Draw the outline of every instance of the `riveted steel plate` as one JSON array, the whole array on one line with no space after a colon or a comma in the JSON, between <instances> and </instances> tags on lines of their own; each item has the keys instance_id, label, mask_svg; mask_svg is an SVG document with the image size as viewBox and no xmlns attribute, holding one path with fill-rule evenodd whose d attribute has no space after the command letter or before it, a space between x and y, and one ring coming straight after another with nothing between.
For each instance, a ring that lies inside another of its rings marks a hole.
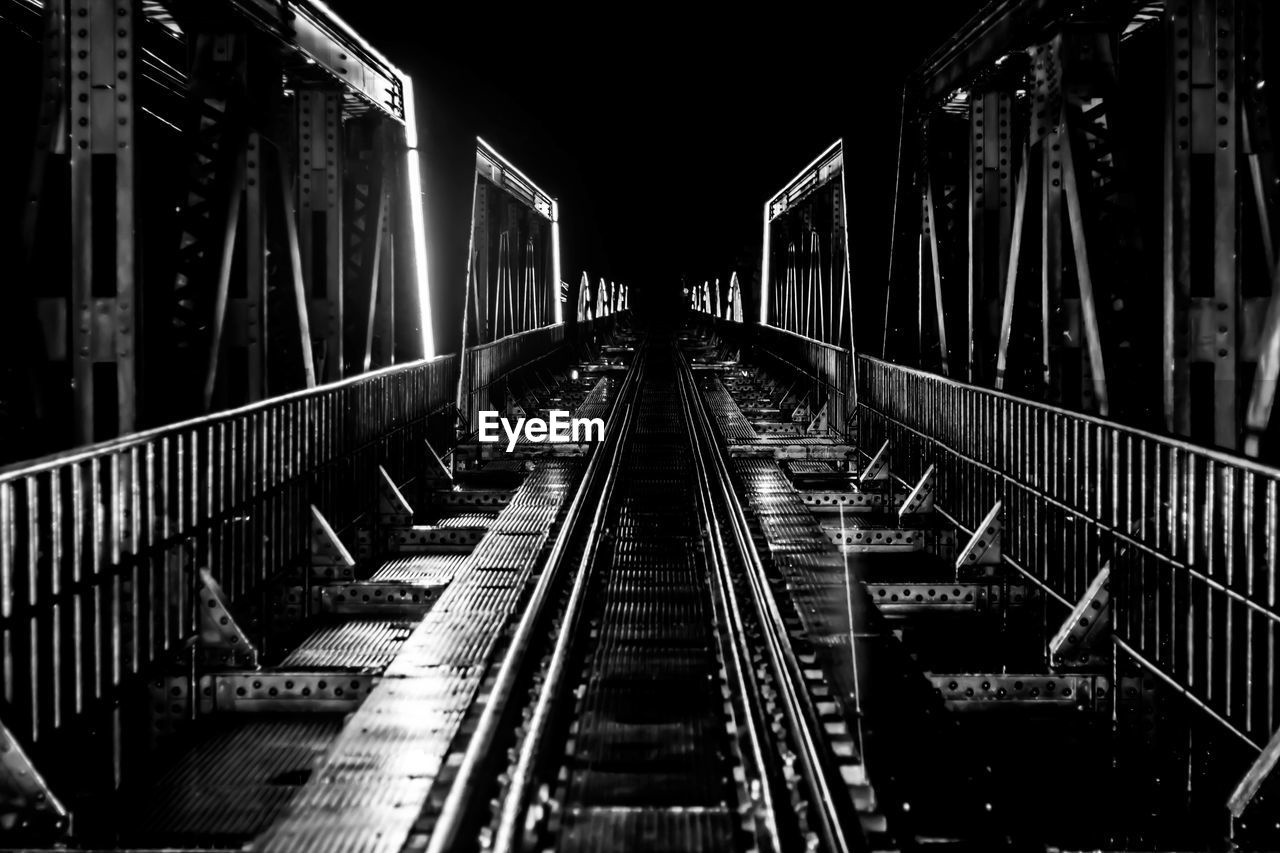
<instances>
[{"instance_id":1,"label":"riveted steel plate","mask_svg":"<svg viewBox=\"0 0 1280 853\"><path fill-rule=\"evenodd\" d=\"M800 491L801 500L815 512L822 512L828 509L835 511L864 511L883 508L886 504L886 497L883 493L852 491Z\"/></svg>"},{"instance_id":2,"label":"riveted steel plate","mask_svg":"<svg viewBox=\"0 0 1280 853\"><path fill-rule=\"evenodd\" d=\"M434 491L431 496L431 503L442 506L464 506L501 507L510 502L513 492L507 489L460 488Z\"/></svg>"},{"instance_id":3,"label":"riveted steel plate","mask_svg":"<svg viewBox=\"0 0 1280 853\"><path fill-rule=\"evenodd\" d=\"M1059 707L1069 709L1100 710L1109 690L1109 679L1099 675L988 674L947 674L931 673L928 678L950 709L961 711L981 711L1022 706Z\"/></svg>"},{"instance_id":4,"label":"riveted steel plate","mask_svg":"<svg viewBox=\"0 0 1280 853\"><path fill-rule=\"evenodd\" d=\"M955 611L983 611L1000 606L1004 603L1014 606L1026 603L1029 591L1025 585L1011 585L1004 591L999 583L983 583L963 582L941 583L927 581L920 583L866 583L866 590L881 612L887 615Z\"/></svg>"},{"instance_id":5,"label":"riveted steel plate","mask_svg":"<svg viewBox=\"0 0 1280 853\"><path fill-rule=\"evenodd\" d=\"M349 583L324 585L316 589L320 612L338 615L422 615L442 593L443 585L429 586L411 582L358 581Z\"/></svg>"},{"instance_id":6,"label":"riveted steel plate","mask_svg":"<svg viewBox=\"0 0 1280 853\"><path fill-rule=\"evenodd\" d=\"M375 681L374 673L363 670L320 671L283 668L268 670L208 674L200 677L197 694L201 714L217 713L314 712L348 712L354 710L367 696Z\"/></svg>"}]
</instances>

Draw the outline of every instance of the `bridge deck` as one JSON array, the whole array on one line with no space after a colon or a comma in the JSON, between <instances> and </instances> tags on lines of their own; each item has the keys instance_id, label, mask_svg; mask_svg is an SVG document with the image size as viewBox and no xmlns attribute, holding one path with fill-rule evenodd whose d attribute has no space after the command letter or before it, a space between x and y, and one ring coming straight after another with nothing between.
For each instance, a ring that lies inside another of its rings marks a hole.
<instances>
[{"instance_id":1,"label":"bridge deck","mask_svg":"<svg viewBox=\"0 0 1280 853\"><path fill-rule=\"evenodd\" d=\"M1123 622L1107 607L1121 589L1092 578L1105 551L1112 576L1137 551L1151 571L1144 530L1107 524L1100 498L1070 491L1091 474L1045 480L1034 466L1005 468L1005 483L1030 476L1058 506L1080 499L1074 523L1097 526L1083 536L1036 515L1046 509L969 477L987 453L1009 458L1000 444L952 446L894 418L887 401L863 390L858 430L834 429L842 402L784 341L741 362L733 328L692 327L677 337L621 333L603 357L557 345L486 380L529 416L562 406L608 423L605 441L557 448L523 439L512 450L463 441L444 462L431 418L454 412L426 405L411 438L370 424L379 452L333 457L368 473L345 481L315 475L335 463L269 468L263 486L297 492L286 513L246 489L240 503L211 498L190 515L223 524L265 511L264 531L295 518L298 550L256 581L224 534L192 531L190 543L215 571L198 576L168 538L150 544L197 613L169 645L113 688L127 714L101 717L90 704L58 721L33 712L25 759L75 817L74 839L89 844L294 850L445 850L482 836L503 849L786 849L806 838L822 849L952 843L992 847L1212 844L1204 815L1222 806L1263 745L1266 691L1273 693L1275 603L1235 583L1166 593L1141 573L1131 578ZM99 726L114 718L123 785L69 785L44 732ZM239 434L235 419L102 449L107 460L185 451L175 458L209 460L214 436ZM1276 506L1271 472L1204 453L1205 464L1246 492L1261 487L1263 515ZM1136 613L1164 614L1172 601L1189 607L1185 651L1133 628ZM57 484L87 463L55 461L0 482L11 508L24 485ZM1263 678L1252 686L1198 691L1198 669L1220 659ZM1055 538L1062 560L1094 554L1072 570L1023 561L1040 547L1026 523ZM1094 426L1078 466L1136 452ZM60 694L13 680L35 711L60 707ZM36 633L59 630L38 608L59 598L36 596L22 615ZM19 675L25 666L7 610L6 659ZM1029 750L1054 766L1028 787L1024 773ZM99 581L130 578L146 563L124 558ZM1184 561L1186 585L1216 576ZM1229 628L1201 644L1196 621ZM1096 817L1063 821L1065 800ZM1012 424L1037 423L997 400ZM31 819L24 838L54 840ZM55 657L42 672L75 672ZM1186 773L1202 792L1188 804ZM192 467L192 483L218 480ZM7 590L25 581L6 568ZM245 423L271 423L251 409Z\"/></svg>"}]
</instances>

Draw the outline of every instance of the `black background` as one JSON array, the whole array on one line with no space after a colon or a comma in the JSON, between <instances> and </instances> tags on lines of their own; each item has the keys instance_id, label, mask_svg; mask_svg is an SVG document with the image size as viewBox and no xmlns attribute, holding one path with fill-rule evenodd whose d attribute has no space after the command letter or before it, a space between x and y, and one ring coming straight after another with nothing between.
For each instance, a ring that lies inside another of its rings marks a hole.
<instances>
[{"instance_id":1,"label":"black background","mask_svg":"<svg viewBox=\"0 0 1280 853\"><path fill-rule=\"evenodd\" d=\"M746 283L758 272L763 202L834 140L844 137L853 271L858 291L874 302L886 268L902 84L909 73L978 8L977 0L935 4L854 2L827 8L778 3L753 16L743 7L718 16L691 5L670 7L611 5L575 12L568 5L536 4L513 10L474 6L466 17L445 23L436 4L366 0L331 0L334 10L415 81L421 144L425 155L429 253L438 352L454 350L458 343L474 165L474 136L482 137L560 202L563 279L575 282L584 271L654 293L679 286L682 275L696 281L737 271Z\"/></svg>"}]
</instances>

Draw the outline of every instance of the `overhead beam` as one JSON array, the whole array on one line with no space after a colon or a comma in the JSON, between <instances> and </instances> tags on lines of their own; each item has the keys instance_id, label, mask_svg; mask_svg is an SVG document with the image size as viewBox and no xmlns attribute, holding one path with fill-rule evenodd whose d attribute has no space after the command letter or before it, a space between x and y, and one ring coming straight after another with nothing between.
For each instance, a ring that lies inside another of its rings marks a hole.
<instances>
[{"instance_id":1,"label":"overhead beam","mask_svg":"<svg viewBox=\"0 0 1280 853\"><path fill-rule=\"evenodd\" d=\"M798 174L781 190L771 198L766 209L767 221L772 221L839 176L842 172L843 158L842 139L835 142L825 150Z\"/></svg>"},{"instance_id":2,"label":"overhead beam","mask_svg":"<svg viewBox=\"0 0 1280 853\"><path fill-rule=\"evenodd\" d=\"M1049 27L1083 4L1080 0L1002 0L988 5L976 14L922 64L913 74L921 103L928 106L969 82L974 75L1011 50L1029 46ZM1116 4L1128 7L1135 4Z\"/></svg>"},{"instance_id":3,"label":"overhead beam","mask_svg":"<svg viewBox=\"0 0 1280 853\"><path fill-rule=\"evenodd\" d=\"M402 124L409 118L406 108L406 77L320 0L291 0L283 10L278 0L225 0L233 10L247 19L260 30L278 38L289 51L328 74L348 90Z\"/></svg>"},{"instance_id":4,"label":"overhead beam","mask_svg":"<svg viewBox=\"0 0 1280 853\"><path fill-rule=\"evenodd\" d=\"M555 201L522 172L484 140L477 137L476 166L478 175L517 198L546 220L553 222L558 219L558 207Z\"/></svg>"}]
</instances>

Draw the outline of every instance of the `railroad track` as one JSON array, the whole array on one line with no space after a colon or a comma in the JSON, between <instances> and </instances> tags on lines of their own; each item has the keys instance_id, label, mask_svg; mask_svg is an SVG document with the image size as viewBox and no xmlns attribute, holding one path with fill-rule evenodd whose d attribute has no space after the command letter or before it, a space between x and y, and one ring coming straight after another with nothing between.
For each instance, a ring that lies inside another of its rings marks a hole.
<instances>
[{"instance_id":1,"label":"railroad track","mask_svg":"<svg viewBox=\"0 0 1280 853\"><path fill-rule=\"evenodd\" d=\"M481 847L493 850L852 850L864 847L852 805L832 785L818 726L751 543L751 537L689 366L673 339L656 332L639 346L604 442L598 446L552 556L527 608L428 845L430 852Z\"/></svg>"}]
</instances>

